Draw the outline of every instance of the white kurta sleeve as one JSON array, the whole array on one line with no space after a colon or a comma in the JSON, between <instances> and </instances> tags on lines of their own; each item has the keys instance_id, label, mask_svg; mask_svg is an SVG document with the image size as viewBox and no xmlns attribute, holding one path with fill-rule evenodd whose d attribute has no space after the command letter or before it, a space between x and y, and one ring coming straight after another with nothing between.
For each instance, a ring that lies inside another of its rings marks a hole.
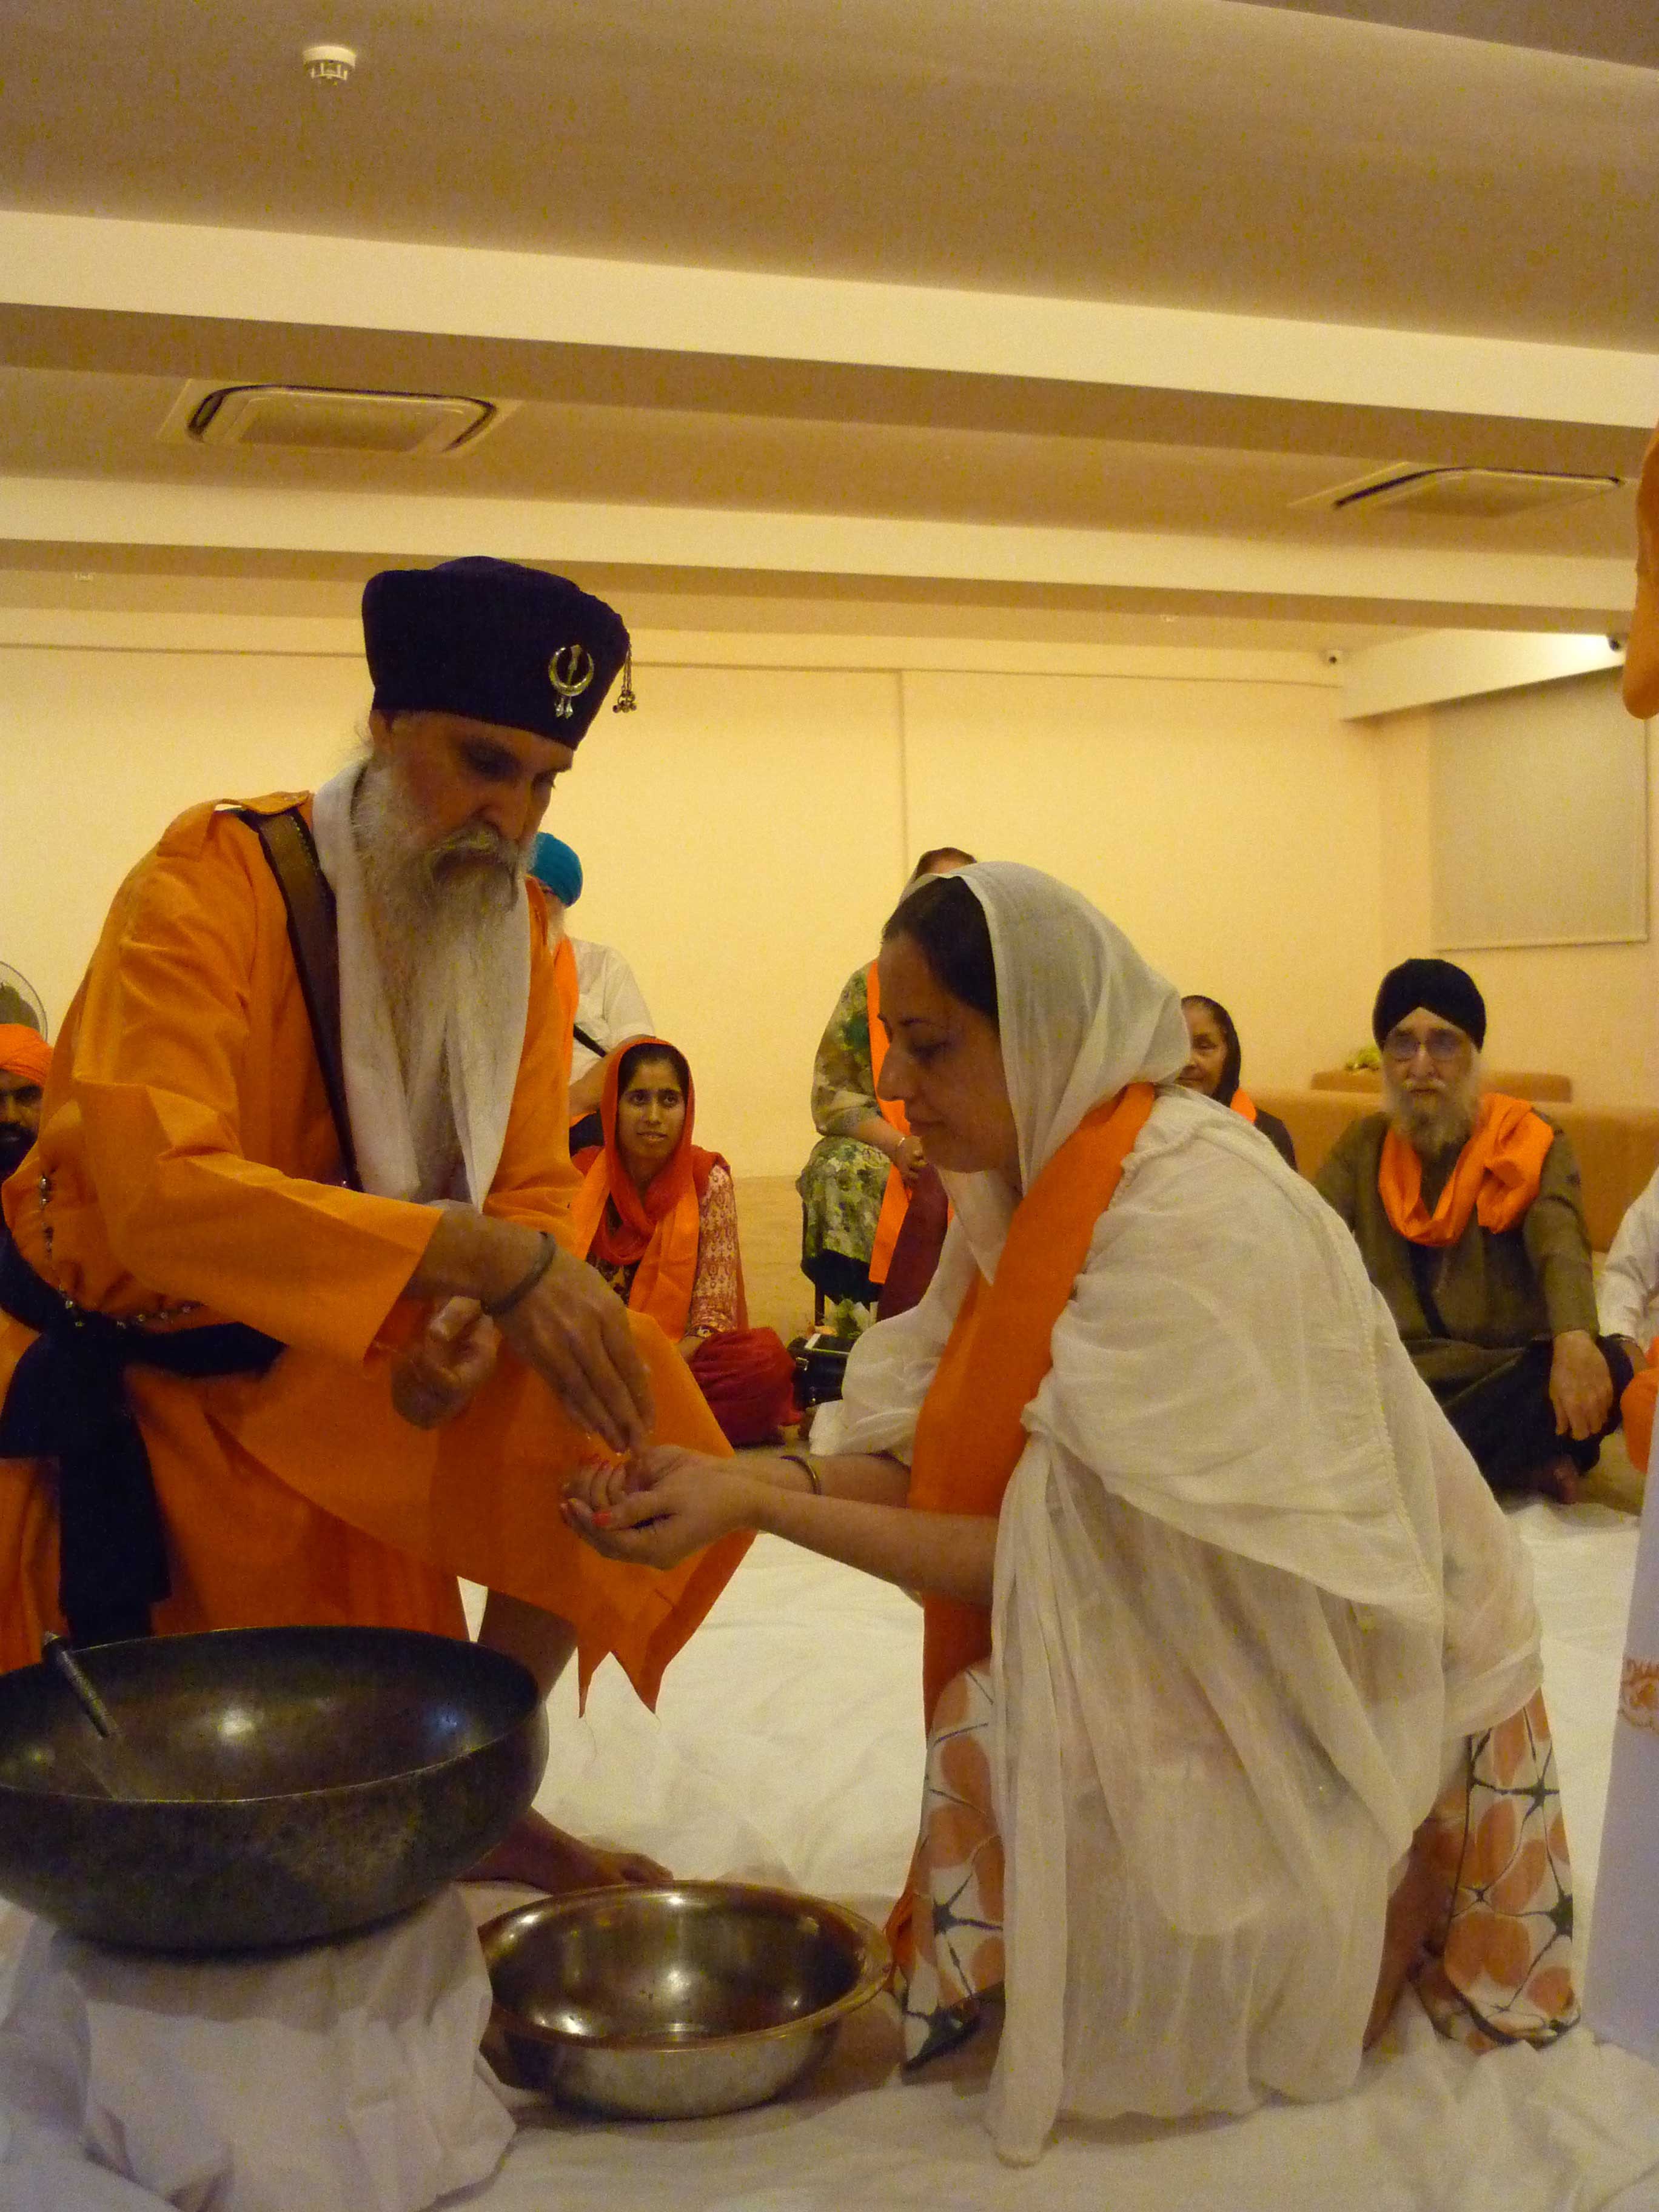
<instances>
[{"instance_id":1,"label":"white kurta sleeve","mask_svg":"<svg viewBox=\"0 0 1659 2212\"><path fill-rule=\"evenodd\" d=\"M1627 1210L1614 1237L1597 1290L1598 1319L1603 1334L1626 1336L1644 1344L1654 1332L1650 1313L1659 1291L1659 1173L1656 1175Z\"/></svg>"}]
</instances>

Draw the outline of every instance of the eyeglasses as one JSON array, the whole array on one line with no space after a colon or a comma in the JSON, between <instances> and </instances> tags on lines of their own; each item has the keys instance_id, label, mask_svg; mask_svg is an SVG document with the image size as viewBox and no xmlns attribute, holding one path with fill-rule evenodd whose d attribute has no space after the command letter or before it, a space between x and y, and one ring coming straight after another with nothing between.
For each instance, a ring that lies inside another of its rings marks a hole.
<instances>
[{"instance_id":1,"label":"eyeglasses","mask_svg":"<svg viewBox=\"0 0 1659 2212\"><path fill-rule=\"evenodd\" d=\"M1421 1050L1425 1050L1437 1066L1454 1066L1464 1049L1466 1040L1462 1031L1449 1027L1432 1030L1420 1036L1403 1029L1395 1029L1384 1039L1381 1051L1389 1061L1401 1066L1408 1066Z\"/></svg>"}]
</instances>

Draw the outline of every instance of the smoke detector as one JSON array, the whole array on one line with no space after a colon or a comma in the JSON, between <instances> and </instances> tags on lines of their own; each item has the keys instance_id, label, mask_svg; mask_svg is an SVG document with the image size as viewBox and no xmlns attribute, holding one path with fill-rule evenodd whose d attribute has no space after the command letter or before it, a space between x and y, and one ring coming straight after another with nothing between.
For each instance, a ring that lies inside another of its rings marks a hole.
<instances>
[{"instance_id":1,"label":"smoke detector","mask_svg":"<svg viewBox=\"0 0 1659 2212\"><path fill-rule=\"evenodd\" d=\"M471 397L267 384L225 386L198 381L185 386L157 433L166 441L294 452L352 453L405 458L435 458L469 449L515 404Z\"/></svg>"},{"instance_id":2,"label":"smoke detector","mask_svg":"<svg viewBox=\"0 0 1659 2212\"><path fill-rule=\"evenodd\" d=\"M301 50L301 59L307 77L313 83L343 84L349 82L356 68L357 57L356 50L343 45L318 43L307 46Z\"/></svg>"},{"instance_id":3,"label":"smoke detector","mask_svg":"<svg viewBox=\"0 0 1659 2212\"><path fill-rule=\"evenodd\" d=\"M1291 506L1334 513L1394 509L1444 518L1498 520L1584 500L1619 489L1622 480L1617 476L1492 469L1475 466L1425 466L1398 463L1357 480L1298 499Z\"/></svg>"}]
</instances>

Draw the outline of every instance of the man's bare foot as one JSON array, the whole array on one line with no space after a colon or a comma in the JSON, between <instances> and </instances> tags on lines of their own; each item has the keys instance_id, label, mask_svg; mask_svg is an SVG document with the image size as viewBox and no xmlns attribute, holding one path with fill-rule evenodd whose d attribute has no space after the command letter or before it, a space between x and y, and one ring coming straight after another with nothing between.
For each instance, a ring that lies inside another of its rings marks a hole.
<instances>
[{"instance_id":1,"label":"man's bare foot","mask_svg":"<svg viewBox=\"0 0 1659 2212\"><path fill-rule=\"evenodd\" d=\"M1579 1498L1581 1478L1577 1465L1570 1455L1563 1452L1539 1463L1532 1471L1528 1486L1533 1493L1565 1506L1575 1505Z\"/></svg>"},{"instance_id":2,"label":"man's bare foot","mask_svg":"<svg viewBox=\"0 0 1659 2212\"><path fill-rule=\"evenodd\" d=\"M524 1814L506 1838L460 1878L469 1881L494 1881L520 1884L554 1894L592 1887L629 1884L651 1885L672 1881L671 1872L642 1855L610 1852L595 1848L557 1828L533 1809Z\"/></svg>"}]
</instances>

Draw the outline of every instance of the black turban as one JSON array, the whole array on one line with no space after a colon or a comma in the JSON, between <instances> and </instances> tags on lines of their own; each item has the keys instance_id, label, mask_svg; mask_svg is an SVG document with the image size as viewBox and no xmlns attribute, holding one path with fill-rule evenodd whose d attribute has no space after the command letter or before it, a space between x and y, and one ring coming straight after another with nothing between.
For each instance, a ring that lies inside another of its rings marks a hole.
<instances>
[{"instance_id":1,"label":"black turban","mask_svg":"<svg viewBox=\"0 0 1659 2212\"><path fill-rule=\"evenodd\" d=\"M1420 1006L1468 1033L1478 1050L1483 1044L1487 1024L1484 1000L1470 975L1452 963L1432 957L1408 959L1389 971L1379 988L1372 1015L1372 1033L1379 1047L1398 1023Z\"/></svg>"},{"instance_id":2,"label":"black turban","mask_svg":"<svg viewBox=\"0 0 1659 2212\"><path fill-rule=\"evenodd\" d=\"M374 706L383 712L441 711L530 732L574 748L592 722L629 651L628 629L612 608L560 576L495 558L469 556L424 569L390 569L372 576L363 591L362 612L366 653L374 687Z\"/></svg>"}]
</instances>

